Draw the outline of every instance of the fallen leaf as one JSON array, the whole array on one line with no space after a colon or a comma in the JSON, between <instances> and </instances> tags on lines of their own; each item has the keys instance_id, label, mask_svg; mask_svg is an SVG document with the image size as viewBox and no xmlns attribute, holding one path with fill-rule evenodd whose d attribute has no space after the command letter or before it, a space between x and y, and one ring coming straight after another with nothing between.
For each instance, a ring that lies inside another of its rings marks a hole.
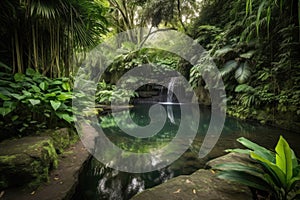
<instances>
[{"instance_id":1,"label":"fallen leaf","mask_svg":"<svg viewBox=\"0 0 300 200\"><path fill-rule=\"evenodd\" d=\"M176 190L178 191L172 192L175 193L180 193L181 191L181 189Z\"/></svg>"},{"instance_id":2,"label":"fallen leaf","mask_svg":"<svg viewBox=\"0 0 300 200\"><path fill-rule=\"evenodd\" d=\"M5 192L3 191L1 191L0 196L0 198L2 198Z\"/></svg>"},{"instance_id":3,"label":"fallen leaf","mask_svg":"<svg viewBox=\"0 0 300 200\"><path fill-rule=\"evenodd\" d=\"M190 180L186 179L186 183L192 183Z\"/></svg>"},{"instance_id":4,"label":"fallen leaf","mask_svg":"<svg viewBox=\"0 0 300 200\"><path fill-rule=\"evenodd\" d=\"M211 172L211 173L215 174L215 171L214 170L210 170Z\"/></svg>"},{"instance_id":5,"label":"fallen leaf","mask_svg":"<svg viewBox=\"0 0 300 200\"><path fill-rule=\"evenodd\" d=\"M193 190L193 194L196 194L196 190L194 188Z\"/></svg>"}]
</instances>

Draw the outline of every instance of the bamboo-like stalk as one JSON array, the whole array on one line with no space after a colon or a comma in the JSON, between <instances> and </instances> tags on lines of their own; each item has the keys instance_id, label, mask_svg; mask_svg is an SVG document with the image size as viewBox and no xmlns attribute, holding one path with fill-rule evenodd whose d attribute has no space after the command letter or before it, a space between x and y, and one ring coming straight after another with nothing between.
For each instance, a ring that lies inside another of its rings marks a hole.
<instances>
[{"instance_id":1,"label":"bamboo-like stalk","mask_svg":"<svg viewBox=\"0 0 300 200\"><path fill-rule=\"evenodd\" d=\"M19 41L17 30L14 31L15 43L15 48L16 54L17 64L18 72L21 73L22 73L22 66L21 55Z\"/></svg>"},{"instance_id":2,"label":"bamboo-like stalk","mask_svg":"<svg viewBox=\"0 0 300 200\"><path fill-rule=\"evenodd\" d=\"M32 27L32 39L33 51L34 57L33 55L34 67L37 71L38 65L38 58L37 47L37 43L36 39L35 28L33 24Z\"/></svg>"},{"instance_id":3,"label":"bamboo-like stalk","mask_svg":"<svg viewBox=\"0 0 300 200\"><path fill-rule=\"evenodd\" d=\"M14 40L12 37L11 41L12 53L12 68L13 68L12 72L13 74L16 73L16 69L15 56L15 52L14 48L15 50L14 44Z\"/></svg>"}]
</instances>

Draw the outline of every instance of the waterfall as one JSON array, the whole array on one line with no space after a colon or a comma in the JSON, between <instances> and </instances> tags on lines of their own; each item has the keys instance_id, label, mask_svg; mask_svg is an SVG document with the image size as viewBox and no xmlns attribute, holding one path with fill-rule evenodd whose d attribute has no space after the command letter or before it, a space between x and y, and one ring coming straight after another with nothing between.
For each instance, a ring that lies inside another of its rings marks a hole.
<instances>
[{"instance_id":1,"label":"waterfall","mask_svg":"<svg viewBox=\"0 0 300 200\"><path fill-rule=\"evenodd\" d=\"M167 103L171 103L170 104L173 102L173 96L174 86L177 79L177 77L172 77L168 85L167 99ZM174 118L172 105L168 105L167 106L167 110L168 118L170 119L171 123L175 124L175 122Z\"/></svg>"}]
</instances>

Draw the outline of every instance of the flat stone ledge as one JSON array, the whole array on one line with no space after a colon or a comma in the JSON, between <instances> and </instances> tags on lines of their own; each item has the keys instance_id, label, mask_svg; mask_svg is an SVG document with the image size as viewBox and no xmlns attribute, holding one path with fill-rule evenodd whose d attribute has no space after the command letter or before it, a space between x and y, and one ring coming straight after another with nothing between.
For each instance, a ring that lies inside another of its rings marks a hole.
<instances>
[{"instance_id":1,"label":"flat stone ledge","mask_svg":"<svg viewBox=\"0 0 300 200\"><path fill-rule=\"evenodd\" d=\"M10 189L4 191L0 191L2 198L0 197L1 200L49 200L66 200L71 198L75 191L76 187L78 183L78 178L80 173L83 168L84 164L89 160L90 154L86 150L83 145L81 140L64 151L64 154L59 157L59 164L57 169L51 171L48 183L44 183L35 191L31 191L27 189L18 188Z\"/></svg>"},{"instance_id":2,"label":"flat stone ledge","mask_svg":"<svg viewBox=\"0 0 300 200\"><path fill-rule=\"evenodd\" d=\"M205 164L205 169L209 169L216 165L220 164L229 163L238 163L247 164L251 163L252 164L256 163L248 156L250 155L238 153L232 152L222 156L221 156L217 158L211 160Z\"/></svg>"},{"instance_id":3,"label":"flat stone ledge","mask_svg":"<svg viewBox=\"0 0 300 200\"><path fill-rule=\"evenodd\" d=\"M211 170L200 169L191 175L180 176L172 179L162 184L150 189L148 189L138 194L131 199L134 200L153 200L151 199L160 200L170 199L175 200L183 200L187 199L191 200L195 199L216 200L252 200L252 194L249 188L244 186L239 185L225 180L219 179L215 176L215 172Z\"/></svg>"}]
</instances>

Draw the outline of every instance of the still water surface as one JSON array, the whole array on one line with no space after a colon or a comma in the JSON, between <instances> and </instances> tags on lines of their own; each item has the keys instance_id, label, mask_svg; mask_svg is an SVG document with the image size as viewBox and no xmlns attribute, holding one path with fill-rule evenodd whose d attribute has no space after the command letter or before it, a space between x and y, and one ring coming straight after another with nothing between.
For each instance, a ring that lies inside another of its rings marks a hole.
<instances>
[{"instance_id":1,"label":"still water surface","mask_svg":"<svg viewBox=\"0 0 300 200\"><path fill-rule=\"evenodd\" d=\"M201 107L200 121L195 139L189 149L178 159L170 165L162 169L146 173L128 173L115 170L105 166L94 158L91 159L81 174L77 191L73 198L75 200L96 200L100 199L119 200L124 200L129 199L134 195L148 188L153 187L166 181L171 178L185 174L190 174L203 166L209 160L224 154L224 149L240 147L236 139L243 136L249 139L269 148L274 148L279 136L283 135L290 145L295 151L298 157L300 156L300 148L299 141L300 135L296 133L256 124L247 123L233 118L227 117L221 136L212 151L203 159L198 159L198 152L207 131L210 119L210 109ZM193 121L192 116L181 116L180 105L162 105L168 115L166 122L162 130L154 136L146 139L134 138L128 135L118 128L115 120L123 121L122 113L115 119L111 114L100 117L99 122L107 137L115 144L126 151L139 152L148 152L154 149L158 149L169 143L176 135L181 119ZM141 126L147 125L150 121L148 113L150 104L144 105L137 105L130 110L130 114L134 122ZM129 129L132 125L128 124ZM192 126L197 127L197 124Z\"/></svg>"}]
</instances>

